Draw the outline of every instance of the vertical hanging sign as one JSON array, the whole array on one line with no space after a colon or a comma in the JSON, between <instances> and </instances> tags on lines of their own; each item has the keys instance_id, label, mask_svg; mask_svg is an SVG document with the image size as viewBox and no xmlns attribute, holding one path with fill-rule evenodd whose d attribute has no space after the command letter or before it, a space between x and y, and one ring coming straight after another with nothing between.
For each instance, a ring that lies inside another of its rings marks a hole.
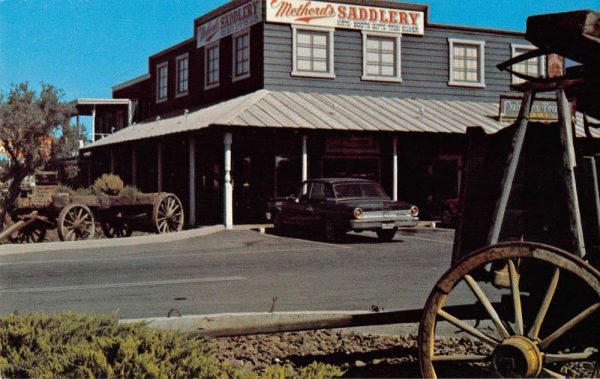
<instances>
[{"instance_id":1,"label":"vertical hanging sign","mask_svg":"<svg viewBox=\"0 0 600 379\"><path fill-rule=\"evenodd\" d=\"M197 47L199 48L225 37L241 31L261 21L262 19L262 0L252 0L197 27L196 37L197 41Z\"/></svg>"}]
</instances>

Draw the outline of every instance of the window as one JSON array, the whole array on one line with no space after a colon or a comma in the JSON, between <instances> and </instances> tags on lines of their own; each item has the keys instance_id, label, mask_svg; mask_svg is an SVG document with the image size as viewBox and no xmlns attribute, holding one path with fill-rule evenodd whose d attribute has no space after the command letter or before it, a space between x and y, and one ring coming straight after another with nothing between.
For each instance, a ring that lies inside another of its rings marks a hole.
<instances>
[{"instance_id":1,"label":"window","mask_svg":"<svg viewBox=\"0 0 600 379\"><path fill-rule=\"evenodd\" d=\"M515 71L529 76L536 77L545 76L545 56L540 56L538 57L532 58L514 65L513 68ZM536 49L535 47L526 45L521 45L511 44L511 57L515 57L525 53L532 50ZM524 82L524 80L516 76L512 75L512 83L516 84Z\"/></svg>"},{"instance_id":2,"label":"window","mask_svg":"<svg viewBox=\"0 0 600 379\"><path fill-rule=\"evenodd\" d=\"M240 34L234 35L233 40L233 81L242 79L250 77L250 31L245 31Z\"/></svg>"},{"instance_id":3,"label":"window","mask_svg":"<svg viewBox=\"0 0 600 379\"><path fill-rule=\"evenodd\" d=\"M449 71L450 79L448 83L449 85L485 88L484 69L484 52L485 42L481 41L473 41L452 39L448 39L449 43Z\"/></svg>"},{"instance_id":4,"label":"window","mask_svg":"<svg viewBox=\"0 0 600 379\"><path fill-rule=\"evenodd\" d=\"M319 200L324 200L326 197L325 185L322 183L313 183L312 188L310 195L310 200L321 201Z\"/></svg>"},{"instance_id":5,"label":"window","mask_svg":"<svg viewBox=\"0 0 600 379\"><path fill-rule=\"evenodd\" d=\"M166 101L168 96L168 62L165 62L158 65L156 69L157 71L157 79L156 98L156 102L158 103Z\"/></svg>"},{"instance_id":6,"label":"window","mask_svg":"<svg viewBox=\"0 0 600 379\"><path fill-rule=\"evenodd\" d=\"M303 76L335 79L333 60L333 29L310 27L297 28L294 24L292 27L293 35L293 69L291 74L294 76Z\"/></svg>"},{"instance_id":7,"label":"window","mask_svg":"<svg viewBox=\"0 0 600 379\"><path fill-rule=\"evenodd\" d=\"M219 42L211 45L205 46L205 89L208 89L216 87L219 85Z\"/></svg>"},{"instance_id":8,"label":"window","mask_svg":"<svg viewBox=\"0 0 600 379\"><path fill-rule=\"evenodd\" d=\"M401 81L400 66L400 35L395 35L380 33L371 33L363 31L362 35L363 39L363 72L362 79L367 80L386 81L397 82Z\"/></svg>"},{"instance_id":9,"label":"window","mask_svg":"<svg viewBox=\"0 0 600 379\"><path fill-rule=\"evenodd\" d=\"M177 71L176 84L177 82L176 91L176 97L181 96L187 95L188 91L189 79L189 58L187 53L176 58L176 65Z\"/></svg>"}]
</instances>

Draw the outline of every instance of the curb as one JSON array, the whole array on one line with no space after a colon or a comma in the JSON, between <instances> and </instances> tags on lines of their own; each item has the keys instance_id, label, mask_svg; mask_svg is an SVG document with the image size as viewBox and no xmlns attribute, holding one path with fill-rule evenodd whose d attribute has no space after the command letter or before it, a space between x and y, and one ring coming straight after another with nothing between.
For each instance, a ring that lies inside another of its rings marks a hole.
<instances>
[{"instance_id":1,"label":"curb","mask_svg":"<svg viewBox=\"0 0 600 379\"><path fill-rule=\"evenodd\" d=\"M44 252L70 250L77 249L75 250L106 247L123 247L157 243L172 242L213 234L225 230L224 225L214 225L173 233L145 235L132 237L112 239L103 239L84 241L68 241L46 242L34 244L10 244L0 245L0 256L39 252Z\"/></svg>"}]
</instances>

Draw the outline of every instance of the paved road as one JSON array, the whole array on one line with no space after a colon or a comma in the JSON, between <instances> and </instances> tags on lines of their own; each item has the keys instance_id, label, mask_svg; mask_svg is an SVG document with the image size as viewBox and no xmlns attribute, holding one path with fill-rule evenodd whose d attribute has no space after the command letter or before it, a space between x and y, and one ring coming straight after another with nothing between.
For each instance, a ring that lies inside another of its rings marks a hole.
<instances>
[{"instance_id":1,"label":"paved road","mask_svg":"<svg viewBox=\"0 0 600 379\"><path fill-rule=\"evenodd\" d=\"M206 236L174 242L118 248L100 248L0 256L0 313L53 312L68 310L89 313L117 313L120 318L164 317L173 307L185 315L230 312L263 312L271 309L273 297L277 297L275 311L322 310L368 310L373 305L393 309L421 308L434 283L450 265L453 234L451 230L420 228L415 230L399 232L393 242L380 244L372 233L350 235L345 244L328 244L304 238L285 238L249 231L226 231Z\"/></svg>"}]
</instances>

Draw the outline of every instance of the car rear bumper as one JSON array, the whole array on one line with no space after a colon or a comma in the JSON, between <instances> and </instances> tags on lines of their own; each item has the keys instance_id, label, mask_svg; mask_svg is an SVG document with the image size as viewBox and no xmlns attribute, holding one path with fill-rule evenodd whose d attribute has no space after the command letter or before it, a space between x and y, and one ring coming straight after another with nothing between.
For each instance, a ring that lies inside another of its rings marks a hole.
<instances>
[{"instance_id":1,"label":"car rear bumper","mask_svg":"<svg viewBox=\"0 0 600 379\"><path fill-rule=\"evenodd\" d=\"M362 231L384 229L391 229L399 227L412 227L417 226L419 221L418 217L406 216L402 217L398 217L388 218L384 217L378 218L372 218L356 220L350 220L350 229L357 231Z\"/></svg>"}]
</instances>

